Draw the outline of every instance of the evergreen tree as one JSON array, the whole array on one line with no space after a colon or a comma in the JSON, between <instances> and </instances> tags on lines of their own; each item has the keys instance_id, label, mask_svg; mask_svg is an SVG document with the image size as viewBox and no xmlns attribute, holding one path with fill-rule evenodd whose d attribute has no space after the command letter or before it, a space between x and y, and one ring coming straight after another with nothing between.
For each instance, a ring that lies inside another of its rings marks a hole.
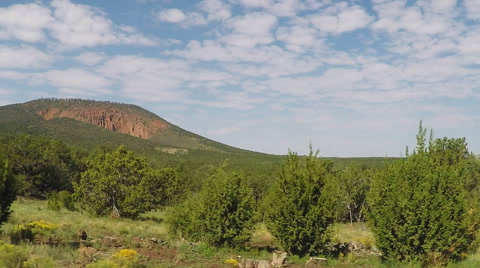
<instances>
[{"instance_id":1,"label":"evergreen tree","mask_svg":"<svg viewBox=\"0 0 480 268\"><path fill-rule=\"evenodd\" d=\"M0 225L8 220L10 213L10 207L13 201L15 200L17 192L17 188L18 184L10 168L7 160L0 156Z\"/></svg>"},{"instance_id":2,"label":"evergreen tree","mask_svg":"<svg viewBox=\"0 0 480 268\"><path fill-rule=\"evenodd\" d=\"M253 232L255 203L252 193L252 190L248 187L244 178L238 174L227 172L225 166L221 166L214 171L207 180L202 189L198 194L192 196L182 204L170 209L167 219L170 225L170 229L173 234L186 239L196 241L201 241L214 246L243 247L250 238Z\"/></svg>"},{"instance_id":3,"label":"evergreen tree","mask_svg":"<svg viewBox=\"0 0 480 268\"><path fill-rule=\"evenodd\" d=\"M432 134L428 145L426 139L426 130L420 125L417 140L417 147L413 154L408 157L389 166L375 177L372 182L368 200L370 208L369 220L372 230L376 237L377 245L382 252L384 258L399 261L420 260L426 265L433 265L444 264L451 260L456 260L467 251L475 238L475 234L478 228L478 222L475 211L478 204L469 201L469 193L466 186L467 182L462 174L466 165L472 159L472 155L467 152L465 139L434 139Z\"/></svg>"},{"instance_id":4,"label":"evergreen tree","mask_svg":"<svg viewBox=\"0 0 480 268\"><path fill-rule=\"evenodd\" d=\"M176 177L175 172L171 170L155 170L149 167L145 158L136 157L132 152L127 150L124 146L120 146L116 151L109 153L100 153L93 159L87 162L87 170L81 175L81 179L79 183L74 185L75 191L75 195L84 209L96 215L107 215L113 212L115 215L128 218L136 218L139 214L158 207L166 203L166 199L172 197L168 196L170 186L167 183L173 182ZM177 186L176 182L172 185Z\"/></svg>"},{"instance_id":5,"label":"evergreen tree","mask_svg":"<svg viewBox=\"0 0 480 268\"><path fill-rule=\"evenodd\" d=\"M264 218L268 228L281 244L283 248L291 254L300 255L316 255L322 251L331 238L331 226L334 220L335 189L329 181L332 170L332 163L319 158L317 153L310 150L310 154L302 161L296 153L290 152L278 178L273 186L272 190L266 200Z\"/></svg>"}]
</instances>

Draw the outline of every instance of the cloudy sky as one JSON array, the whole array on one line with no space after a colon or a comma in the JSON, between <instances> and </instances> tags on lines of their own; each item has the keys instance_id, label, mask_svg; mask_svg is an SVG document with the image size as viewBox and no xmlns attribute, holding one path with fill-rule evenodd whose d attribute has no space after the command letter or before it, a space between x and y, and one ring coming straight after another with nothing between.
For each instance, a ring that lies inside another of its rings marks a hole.
<instances>
[{"instance_id":1,"label":"cloudy sky","mask_svg":"<svg viewBox=\"0 0 480 268\"><path fill-rule=\"evenodd\" d=\"M42 97L75 97L138 104L180 127L227 144L251 150L283 155L290 149L302 154L307 152L310 141L325 156L402 156L407 145L413 146L419 120L423 120L425 126L433 129L436 137L466 137L471 151L480 154L480 0L200 0L52 0L0 0L0 105L23 102Z\"/></svg>"}]
</instances>

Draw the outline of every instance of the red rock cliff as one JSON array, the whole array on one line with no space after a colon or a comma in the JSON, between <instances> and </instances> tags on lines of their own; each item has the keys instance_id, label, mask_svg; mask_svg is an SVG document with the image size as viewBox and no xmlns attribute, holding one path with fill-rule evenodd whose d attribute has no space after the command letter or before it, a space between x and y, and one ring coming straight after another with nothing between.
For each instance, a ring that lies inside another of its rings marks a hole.
<instances>
[{"instance_id":1,"label":"red rock cliff","mask_svg":"<svg viewBox=\"0 0 480 268\"><path fill-rule=\"evenodd\" d=\"M55 108L51 108L35 112L47 120L59 117L65 117L92 124L114 131L144 139L148 139L157 132L168 128L168 124L164 121L158 119L151 116L140 117L134 113L129 113L113 108L106 107L94 108L73 107L69 109L61 111Z\"/></svg>"}]
</instances>

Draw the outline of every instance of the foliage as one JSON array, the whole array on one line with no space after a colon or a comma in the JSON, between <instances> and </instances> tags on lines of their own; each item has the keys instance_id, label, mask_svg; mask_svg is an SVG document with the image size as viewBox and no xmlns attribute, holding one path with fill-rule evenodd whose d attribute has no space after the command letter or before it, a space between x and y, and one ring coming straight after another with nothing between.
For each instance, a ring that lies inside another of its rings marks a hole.
<instances>
[{"instance_id":1,"label":"foliage","mask_svg":"<svg viewBox=\"0 0 480 268\"><path fill-rule=\"evenodd\" d=\"M22 267L23 262L27 260L28 259L28 255L25 249L13 245L7 244L3 244L0 240L0 267Z\"/></svg>"},{"instance_id":2,"label":"foliage","mask_svg":"<svg viewBox=\"0 0 480 268\"><path fill-rule=\"evenodd\" d=\"M58 267L54 261L47 257L33 257L23 262L22 268L53 268Z\"/></svg>"},{"instance_id":3,"label":"foliage","mask_svg":"<svg viewBox=\"0 0 480 268\"><path fill-rule=\"evenodd\" d=\"M12 242L18 243L22 241L27 241L32 242L36 235L46 235L57 229L59 225L47 222L44 220L40 220L36 221L33 221L27 224L20 224L16 225L13 231L10 235Z\"/></svg>"},{"instance_id":4,"label":"foliage","mask_svg":"<svg viewBox=\"0 0 480 268\"><path fill-rule=\"evenodd\" d=\"M138 254L135 250L129 249L123 249L116 253L112 257L86 266L88 268L140 268L145 266L140 263L139 259Z\"/></svg>"},{"instance_id":5,"label":"foliage","mask_svg":"<svg viewBox=\"0 0 480 268\"><path fill-rule=\"evenodd\" d=\"M7 153L12 165L12 170L21 183L20 194L26 196L45 198L51 191L72 190L72 182L78 179L79 174L83 169L83 165L81 159L81 155L76 151L66 146L63 142L51 140L43 137L26 135L16 136L18 137L9 136L2 139L3 146Z\"/></svg>"},{"instance_id":6,"label":"foliage","mask_svg":"<svg viewBox=\"0 0 480 268\"><path fill-rule=\"evenodd\" d=\"M0 225L8 220L10 213L10 207L12 203L16 197L18 186L17 182L9 166L8 161L0 157Z\"/></svg>"},{"instance_id":7,"label":"foliage","mask_svg":"<svg viewBox=\"0 0 480 268\"><path fill-rule=\"evenodd\" d=\"M331 238L331 225L334 220L334 186L329 182L332 171L332 163L318 157L318 152L314 153L310 147L310 154L302 162L296 153L290 152L287 159L282 168L280 175L275 182L271 192L267 198L264 209L264 219L268 228L287 252L301 256L308 255L316 255L322 251Z\"/></svg>"},{"instance_id":8,"label":"foliage","mask_svg":"<svg viewBox=\"0 0 480 268\"><path fill-rule=\"evenodd\" d=\"M49 194L47 199L48 201L48 208L51 210L56 211L60 211L62 207L70 211L75 211L75 202L74 198L72 194L66 191L61 191L59 192L53 192Z\"/></svg>"},{"instance_id":9,"label":"foliage","mask_svg":"<svg viewBox=\"0 0 480 268\"><path fill-rule=\"evenodd\" d=\"M334 183L337 189L337 200L336 219L340 222L359 222L365 220L365 214L367 210L367 206L366 197L370 187L370 182L375 173L375 169L369 169L363 168L357 165L350 165L336 173Z\"/></svg>"},{"instance_id":10,"label":"foliage","mask_svg":"<svg viewBox=\"0 0 480 268\"><path fill-rule=\"evenodd\" d=\"M125 146L120 146L116 151L107 153L101 153L97 155L87 163L87 170L81 175L81 179L79 183L74 185L76 198L78 198L81 206L88 211L96 215L108 215L114 212L119 214L119 216L129 218L136 218L139 214L166 204L173 200L181 188L174 170L169 169L159 170L155 170L149 167L145 158L136 157L133 152L127 150Z\"/></svg>"},{"instance_id":11,"label":"foliage","mask_svg":"<svg viewBox=\"0 0 480 268\"><path fill-rule=\"evenodd\" d=\"M227 171L225 166L221 166L209 177L200 193L193 195L183 203L169 210L167 220L170 225L171 232L175 235L189 240L202 241L214 246L243 247L251 236L254 226L253 218L255 206L251 189L247 185L244 178L238 174Z\"/></svg>"},{"instance_id":12,"label":"foliage","mask_svg":"<svg viewBox=\"0 0 480 268\"><path fill-rule=\"evenodd\" d=\"M468 194L465 185L466 181L462 174L467 164L471 163L472 155L468 153L464 139L433 139L432 134L428 146L425 138L426 132L420 122L416 151L405 160L396 162L380 173L373 179L368 199L370 208L369 221L373 233L375 234L378 248L382 251L385 259L400 261L418 260L427 265L433 265L444 264L450 260L457 260L466 253L475 238L476 231L479 227L475 211L479 205L469 201Z\"/></svg>"}]
</instances>

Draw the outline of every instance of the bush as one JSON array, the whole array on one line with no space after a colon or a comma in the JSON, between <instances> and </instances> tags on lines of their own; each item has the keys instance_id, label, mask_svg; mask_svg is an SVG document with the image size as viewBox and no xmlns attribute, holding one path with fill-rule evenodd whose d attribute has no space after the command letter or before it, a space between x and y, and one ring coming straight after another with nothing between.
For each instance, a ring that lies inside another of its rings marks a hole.
<instances>
[{"instance_id":1,"label":"bush","mask_svg":"<svg viewBox=\"0 0 480 268\"><path fill-rule=\"evenodd\" d=\"M10 235L10 237L13 243L18 243L22 241L26 241L30 242L34 241L36 235L45 236L50 234L60 226L55 224L49 223L43 220L38 221L34 221L25 225L24 224L20 224L15 227L13 231Z\"/></svg>"},{"instance_id":2,"label":"bush","mask_svg":"<svg viewBox=\"0 0 480 268\"><path fill-rule=\"evenodd\" d=\"M61 191L59 192L53 192L49 194L47 199L48 201L47 205L48 209L59 212L62 209L60 208L64 208L70 211L74 211L76 210L75 205L74 196L67 191Z\"/></svg>"},{"instance_id":3,"label":"bush","mask_svg":"<svg viewBox=\"0 0 480 268\"><path fill-rule=\"evenodd\" d=\"M90 264L85 267L89 268L141 268L145 266L140 263L138 254L135 250L127 249L121 249L118 253L114 254L111 258L97 262L97 263Z\"/></svg>"},{"instance_id":4,"label":"bush","mask_svg":"<svg viewBox=\"0 0 480 268\"><path fill-rule=\"evenodd\" d=\"M15 200L17 192L17 188L18 184L9 166L8 161L1 158L0 156L0 225L8 220L10 213L10 207L13 201Z\"/></svg>"},{"instance_id":5,"label":"bush","mask_svg":"<svg viewBox=\"0 0 480 268\"><path fill-rule=\"evenodd\" d=\"M95 215L109 215L134 219L140 214L164 205L175 200L175 196L171 196L181 192L179 189L178 177L174 171L170 169L156 170L151 168L148 164L145 158L136 157L133 152L127 150L125 146L120 146L116 151L108 153L101 153L95 156L95 158L87 162L87 170L81 174L81 179L79 183L74 184L75 193L74 196L79 202L82 208Z\"/></svg>"},{"instance_id":6,"label":"bush","mask_svg":"<svg viewBox=\"0 0 480 268\"><path fill-rule=\"evenodd\" d=\"M0 267L22 267L23 262L27 260L28 256L27 252L23 249L14 245L4 244L0 241Z\"/></svg>"},{"instance_id":7,"label":"bush","mask_svg":"<svg viewBox=\"0 0 480 268\"><path fill-rule=\"evenodd\" d=\"M479 227L479 222L474 212L478 205L468 201L468 194L462 174L464 163L470 161L471 156L466 149L465 139L431 139L428 148L426 146L425 131L420 124L417 150L405 160L399 161L391 165L374 177L368 199L370 208L369 221L372 231L376 235L377 246L382 251L384 259L396 261L406 261L417 260L426 265L438 265L445 264L451 260L458 260L467 252L475 238L475 234Z\"/></svg>"},{"instance_id":8,"label":"bush","mask_svg":"<svg viewBox=\"0 0 480 268\"><path fill-rule=\"evenodd\" d=\"M225 166L220 167L210 176L199 194L192 196L182 204L170 209L167 215L167 221L169 222L171 233L179 237L195 241L201 241L213 246L244 247L246 243L252 235L254 226L254 199L251 189L247 187L245 180L240 175L230 173L225 170Z\"/></svg>"},{"instance_id":9,"label":"bush","mask_svg":"<svg viewBox=\"0 0 480 268\"><path fill-rule=\"evenodd\" d=\"M283 164L281 172L265 202L264 213L264 219L268 228L287 252L301 256L308 255L316 255L322 252L332 237L331 226L334 222L335 192L333 184L329 182L332 170L332 163L319 158L317 153L310 150L310 154L302 162L295 153L290 152L285 164Z\"/></svg>"}]
</instances>

